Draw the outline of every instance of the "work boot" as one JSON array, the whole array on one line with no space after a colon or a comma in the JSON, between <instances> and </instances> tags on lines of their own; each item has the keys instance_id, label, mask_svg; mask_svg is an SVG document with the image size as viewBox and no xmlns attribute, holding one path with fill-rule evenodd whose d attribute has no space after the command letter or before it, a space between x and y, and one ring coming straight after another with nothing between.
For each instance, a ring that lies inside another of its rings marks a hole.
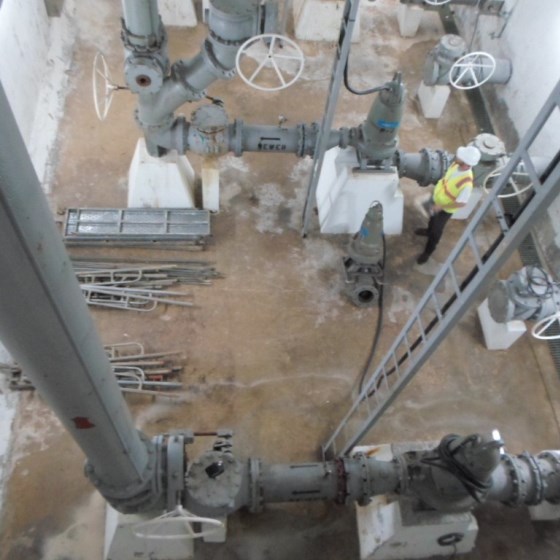
<instances>
[{"instance_id":1,"label":"work boot","mask_svg":"<svg viewBox=\"0 0 560 560\"><path fill-rule=\"evenodd\" d=\"M417 258L416 263L420 265L426 263L428 260L430 256L430 255L426 253L423 253Z\"/></svg>"},{"instance_id":2,"label":"work boot","mask_svg":"<svg viewBox=\"0 0 560 560\"><path fill-rule=\"evenodd\" d=\"M414 232L416 235L428 237L428 229L426 228L416 228Z\"/></svg>"}]
</instances>

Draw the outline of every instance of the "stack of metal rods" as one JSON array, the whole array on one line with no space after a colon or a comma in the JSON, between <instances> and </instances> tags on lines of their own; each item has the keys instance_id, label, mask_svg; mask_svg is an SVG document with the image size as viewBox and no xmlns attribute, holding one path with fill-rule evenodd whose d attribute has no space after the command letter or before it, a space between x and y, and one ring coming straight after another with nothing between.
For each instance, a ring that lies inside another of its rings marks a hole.
<instances>
[{"instance_id":1,"label":"stack of metal rods","mask_svg":"<svg viewBox=\"0 0 560 560\"><path fill-rule=\"evenodd\" d=\"M182 292L164 289L175 284L202 285L211 285L213 279L222 277L211 264L201 261L148 261L143 262L105 258L93 261L74 257L72 260L75 271L88 305L139 311L151 311L160 303L183 306L192 306L192 302L176 299L189 295Z\"/></svg>"},{"instance_id":2,"label":"stack of metal rods","mask_svg":"<svg viewBox=\"0 0 560 560\"><path fill-rule=\"evenodd\" d=\"M164 352L146 353L143 346L136 342L106 345L105 350L110 361L115 375L122 392L159 396L164 396L170 398L177 398L171 391L182 389L182 384L178 379L183 367L181 357L182 352ZM29 379L18 365L0 364L0 372L9 377L9 388L16 391L29 390L34 390L35 388Z\"/></svg>"},{"instance_id":3,"label":"stack of metal rods","mask_svg":"<svg viewBox=\"0 0 560 560\"><path fill-rule=\"evenodd\" d=\"M142 344L135 341L105 346L105 350L110 361L122 392L171 396L165 392L182 388L182 384L176 379L184 367L173 360L182 352L164 352L146 353Z\"/></svg>"}]
</instances>

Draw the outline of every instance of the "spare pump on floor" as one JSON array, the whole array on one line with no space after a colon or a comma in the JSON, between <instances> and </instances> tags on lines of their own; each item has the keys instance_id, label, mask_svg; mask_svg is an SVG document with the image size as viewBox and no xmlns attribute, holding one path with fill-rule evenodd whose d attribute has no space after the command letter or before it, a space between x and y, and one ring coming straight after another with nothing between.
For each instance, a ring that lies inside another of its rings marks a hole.
<instances>
[{"instance_id":1,"label":"spare pump on floor","mask_svg":"<svg viewBox=\"0 0 560 560\"><path fill-rule=\"evenodd\" d=\"M344 275L346 287L345 292L352 302L359 307L370 307L376 305L380 297L382 283L385 254L385 247L383 231L383 207L377 200L369 209L362 223L359 231L354 236L347 249L348 255L343 258Z\"/></svg>"}]
</instances>

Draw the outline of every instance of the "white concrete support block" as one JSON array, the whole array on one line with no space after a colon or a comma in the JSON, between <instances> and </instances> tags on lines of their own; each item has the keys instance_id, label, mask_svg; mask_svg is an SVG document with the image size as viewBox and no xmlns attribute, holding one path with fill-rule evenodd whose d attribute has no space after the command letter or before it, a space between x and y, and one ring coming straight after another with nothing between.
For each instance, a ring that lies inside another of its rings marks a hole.
<instances>
[{"instance_id":1,"label":"white concrete support block","mask_svg":"<svg viewBox=\"0 0 560 560\"><path fill-rule=\"evenodd\" d=\"M486 299L477 307L478 316L481 324L486 347L490 350L502 350L508 348L526 332L527 328L523 321L516 320L505 323L497 323L491 316L488 305L488 299Z\"/></svg>"},{"instance_id":2,"label":"white concrete support block","mask_svg":"<svg viewBox=\"0 0 560 560\"><path fill-rule=\"evenodd\" d=\"M155 524L149 527L139 527L139 523L144 523L151 519L143 515L123 515L107 505L105 532L104 560L129 560L133 558L137 560L194 560L194 547L193 540L188 538L174 539L170 538L164 539L152 539L142 538L137 535L147 533L161 535L175 535L181 532L179 523L160 523L157 528Z\"/></svg>"},{"instance_id":3,"label":"white concrete support block","mask_svg":"<svg viewBox=\"0 0 560 560\"><path fill-rule=\"evenodd\" d=\"M426 86L423 81L420 84L417 94L420 102L423 114L425 118L437 118L441 117L450 93L450 87L447 85Z\"/></svg>"},{"instance_id":4,"label":"white concrete support block","mask_svg":"<svg viewBox=\"0 0 560 560\"><path fill-rule=\"evenodd\" d=\"M212 158L213 159L205 159L205 160L202 166L201 176L202 180L202 198L203 208L212 212L219 212L219 195L220 191L219 186L219 171L216 159Z\"/></svg>"},{"instance_id":5,"label":"white concrete support block","mask_svg":"<svg viewBox=\"0 0 560 560\"><path fill-rule=\"evenodd\" d=\"M548 502L544 502L536 506L531 506L528 508L530 516L533 521L552 521L560 519L560 504L552 504Z\"/></svg>"},{"instance_id":6,"label":"white concrete support block","mask_svg":"<svg viewBox=\"0 0 560 560\"><path fill-rule=\"evenodd\" d=\"M293 13L295 32L296 38L301 40L316 41L337 41L339 38L342 16L345 2L340 0L293 0ZM358 42L360 34L360 12L358 11L357 17L354 25L354 29L352 37L352 42Z\"/></svg>"},{"instance_id":7,"label":"white concrete support block","mask_svg":"<svg viewBox=\"0 0 560 560\"><path fill-rule=\"evenodd\" d=\"M208 15L210 8L210 0L202 0L202 18L204 23L207 23Z\"/></svg>"},{"instance_id":8,"label":"white concrete support block","mask_svg":"<svg viewBox=\"0 0 560 560\"><path fill-rule=\"evenodd\" d=\"M421 6L414 6L399 4L397 11L397 16L400 34L403 37L414 37L417 33L424 11Z\"/></svg>"},{"instance_id":9,"label":"white concrete support block","mask_svg":"<svg viewBox=\"0 0 560 560\"><path fill-rule=\"evenodd\" d=\"M354 234L358 231L368 209L374 201L378 201L383 205L384 232L389 235L402 233L404 199L396 169L392 168L388 171L364 172L357 170L358 163L355 151L351 148L346 149L334 148L326 153L317 189L316 198L321 232L337 234L346 233Z\"/></svg>"},{"instance_id":10,"label":"white concrete support block","mask_svg":"<svg viewBox=\"0 0 560 560\"><path fill-rule=\"evenodd\" d=\"M128 207L175 208L195 208L194 194L195 173L186 156L173 152L161 158L151 157L147 151L144 139L140 138L137 144L129 171L128 192Z\"/></svg>"},{"instance_id":11,"label":"white concrete support block","mask_svg":"<svg viewBox=\"0 0 560 560\"><path fill-rule=\"evenodd\" d=\"M356 510L361 560L389 560L416 559L467 553L474 548L478 528L476 520L471 513L448 514L432 511L415 511L412 507L412 502L408 500L394 501L385 496L374 497L368 506L363 507L357 506Z\"/></svg>"},{"instance_id":12,"label":"white concrete support block","mask_svg":"<svg viewBox=\"0 0 560 560\"><path fill-rule=\"evenodd\" d=\"M158 6L163 23L165 26L188 27L195 27L198 22L195 8L193 0L159 0Z\"/></svg>"},{"instance_id":13,"label":"white concrete support block","mask_svg":"<svg viewBox=\"0 0 560 560\"><path fill-rule=\"evenodd\" d=\"M210 525L205 523L201 523L201 529L204 533L204 531L209 530L209 534L201 538L205 543L214 543L218 544L226 542L227 532L227 517L215 517L215 519L220 521L224 524L221 528L217 528L213 525Z\"/></svg>"}]
</instances>

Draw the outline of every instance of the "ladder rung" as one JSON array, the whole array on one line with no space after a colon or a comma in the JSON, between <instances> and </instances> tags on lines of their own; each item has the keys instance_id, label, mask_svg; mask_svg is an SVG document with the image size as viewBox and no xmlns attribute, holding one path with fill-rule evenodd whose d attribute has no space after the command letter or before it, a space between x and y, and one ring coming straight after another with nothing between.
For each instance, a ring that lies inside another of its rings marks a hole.
<instances>
[{"instance_id":1,"label":"ladder rung","mask_svg":"<svg viewBox=\"0 0 560 560\"><path fill-rule=\"evenodd\" d=\"M453 263L451 263L449 267L449 271L451 278L454 290L457 296L461 295L461 290L458 281L453 267Z\"/></svg>"},{"instance_id":2,"label":"ladder rung","mask_svg":"<svg viewBox=\"0 0 560 560\"><path fill-rule=\"evenodd\" d=\"M474 235L472 231L468 233L468 242L472 250L475 257L476 262L479 269L480 270L483 265L482 259L478 250L478 247L474 238Z\"/></svg>"}]
</instances>

